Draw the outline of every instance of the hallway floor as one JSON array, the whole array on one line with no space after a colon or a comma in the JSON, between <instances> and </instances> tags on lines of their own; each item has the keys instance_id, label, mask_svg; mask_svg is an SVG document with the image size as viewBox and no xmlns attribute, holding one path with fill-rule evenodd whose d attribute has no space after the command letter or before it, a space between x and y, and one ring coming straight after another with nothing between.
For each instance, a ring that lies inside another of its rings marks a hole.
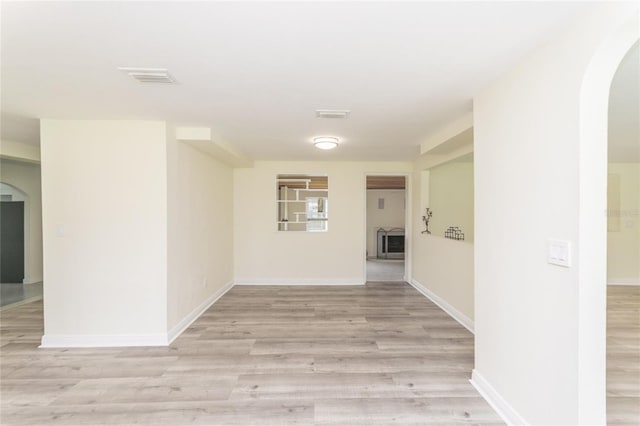
<instances>
[{"instance_id":1,"label":"hallway floor","mask_svg":"<svg viewBox=\"0 0 640 426\"><path fill-rule=\"evenodd\" d=\"M640 286L618 286L610 285L607 289L608 298L607 311L607 419L609 424L627 424L640 425Z\"/></svg>"},{"instance_id":2,"label":"hallway floor","mask_svg":"<svg viewBox=\"0 0 640 426\"><path fill-rule=\"evenodd\" d=\"M0 284L0 307L4 308L10 305L33 302L41 299L43 294L43 285L42 281L37 283L29 284L13 284L15 283L7 284Z\"/></svg>"},{"instance_id":3,"label":"hallway floor","mask_svg":"<svg viewBox=\"0 0 640 426\"><path fill-rule=\"evenodd\" d=\"M0 352L0 424L146 424L163 425L186 424L307 424L378 425L396 423L405 425L452 424L501 424L499 418L468 382L473 363L473 335L405 283L369 283L365 286L323 287L235 286L168 347L81 349L37 349L43 332L42 301L32 302L0 312L1 343ZM640 287L608 286L607 395L608 424L640 424Z\"/></svg>"},{"instance_id":4,"label":"hallway floor","mask_svg":"<svg viewBox=\"0 0 640 426\"><path fill-rule=\"evenodd\" d=\"M366 265L367 267L367 282L404 282L404 260L386 259L367 259Z\"/></svg>"},{"instance_id":5,"label":"hallway floor","mask_svg":"<svg viewBox=\"0 0 640 426\"><path fill-rule=\"evenodd\" d=\"M235 286L168 347L81 349L38 349L42 328L42 303L34 302L0 313L2 322L0 423L16 425L141 424L166 425L204 424L209 425L357 425L504 424L469 382L474 356L473 335L409 285L400 283L369 283L364 286Z\"/></svg>"}]
</instances>

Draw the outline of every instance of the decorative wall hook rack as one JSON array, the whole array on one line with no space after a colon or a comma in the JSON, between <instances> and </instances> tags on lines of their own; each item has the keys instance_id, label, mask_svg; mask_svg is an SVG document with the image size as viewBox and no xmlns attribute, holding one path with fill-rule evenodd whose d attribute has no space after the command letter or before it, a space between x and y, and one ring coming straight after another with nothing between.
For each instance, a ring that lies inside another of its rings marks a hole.
<instances>
[{"instance_id":1,"label":"decorative wall hook rack","mask_svg":"<svg viewBox=\"0 0 640 426\"><path fill-rule=\"evenodd\" d=\"M445 232L445 238L447 238L457 240L464 240L464 234L460 228L452 226L450 226Z\"/></svg>"},{"instance_id":2,"label":"decorative wall hook rack","mask_svg":"<svg viewBox=\"0 0 640 426\"><path fill-rule=\"evenodd\" d=\"M433 215L433 213L430 208L426 208L425 213L426 214L422 216L422 219L425 224L425 229L420 233L425 234L423 233L432 234L429 230L429 223L430 219Z\"/></svg>"}]
</instances>

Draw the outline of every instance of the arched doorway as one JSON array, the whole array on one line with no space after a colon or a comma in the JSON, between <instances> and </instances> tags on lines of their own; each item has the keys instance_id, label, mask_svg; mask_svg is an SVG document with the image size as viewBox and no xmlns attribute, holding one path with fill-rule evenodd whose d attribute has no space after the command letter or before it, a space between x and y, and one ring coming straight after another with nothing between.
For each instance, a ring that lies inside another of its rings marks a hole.
<instances>
[{"instance_id":1,"label":"arched doorway","mask_svg":"<svg viewBox=\"0 0 640 426\"><path fill-rule=\"evenodd\" d=\"M637 404L640 393L640 375L629 373L640 369L640 359L638 355L637 331L640 327L640 263L640 182L640 42L636 42L624 58L616 72L611 86L609 108L607 242L607 401L607 420L609 424L628 423L638 423L639 415Z\"/></svg>"},{"instance_id":2,"label":"arched doorway","mask_svg":"<svg viewBox=\"0 0 640 426\"><path fill-rule=\"evenodd\" d=\"M591 420L605 417L606 375L606 330L607 232L607 165L609 96L613 77L624 57L638 39L639 17L635 16L620 27L618 31L603 42L588 66L582 82L580 105L580 183L579 258L578 265L580 280L579 303L578 375L579 387L579 422L584 423Z\"/></svg>"}]
</instances>

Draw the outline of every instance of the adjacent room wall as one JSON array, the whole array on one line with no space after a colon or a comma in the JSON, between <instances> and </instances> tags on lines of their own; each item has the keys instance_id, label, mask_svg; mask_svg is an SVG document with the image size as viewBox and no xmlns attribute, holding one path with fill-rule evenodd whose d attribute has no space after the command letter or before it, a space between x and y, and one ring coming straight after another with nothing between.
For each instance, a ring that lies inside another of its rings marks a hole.
<instances>
[{"instance_id":1,"label":"adjacent room wall","mask_svg":"<svg viewBox=\"0 0 640 426\"><path fill-rule=\"evenodd\" d=\"M365 173L403 173L412 171L412 163L390 162L256 162L254 168L234 169L234 245L235 283L282 284L361 284L365 282L365 220L366 200ZM277 174L299 174L328 175L330 213L327 232L276 232L276 178Z\"/></svg>"},{"instance_id":2,"label":"adjacent room wall","mask_svg":"<svg viewBox=\"0 0 640 426\"><path fill-rule=\"evenodd\" d=\"M377 230L380 228L388 229L395 228L405 228L405 190L367 190L367 251L368 257L376 257L377 253ZM379 209L379 199L384 199L384 209Z\"/></svg>"},{"instance_id":3,"label":"adjacent room wall","mask_svg":"<svg viewBox=\"0 0 640 426\"><path fill-rule=\"evenodd\" d=\"M581 131L582 97L584 80L591 61L602 43L636 14L635 6L611 3L594 8L594 12L541 49L525 58L474 99L475 233L475 304L476 356L474 382L515 424L605 424L605 384L604 273L600 284L578 271L588 270L584 261L586 244L581 244L579 236L605 233L604 206L596 213L601 215L602 229L589 228L592 211L581 211L581 196L587 176L584 172L595 151L603 161L606 157L606 146L582 146L587 135ZM547 263L548 239L568 240L572 250L572 266L568 268ZM607 175L603 175L591 191L604 189ZM590 175L601 176L598 168L589 170ZM586 315L600 321L585 320Z\"/></svg>"},{"instance_id":4,"label":"adjacent room wall","mask_svg":"<svg viewBox=\"0 0 640 426\"><path fill-rule=\"evenodd\" d=\"M0 158L38 164L40 163L40 146L34 144L7 140L0 140Z\"/></svg>"},{"instance_id":5,"label":"adjacent room wall","mask_svg":"<svg viewBox=\"0 0 640 426\"><path fill-rule=\"evenodd\" d=\"M44 346L104 345L113 344L160 344L166 339L167 321L167 231L167 190L166 125L162 122L145 121L41 120L41 131L44 269Z\"/></svg>"},{"instance_id":6,"label":"adjacent room wall","mask_svg":"<svg viewBox=\"0 0 640 426\"><path fill-rule=\"evenodd\" d=\"M40 164L1 159L0 164L0 181L13 186L24 192L27 196L25 207L27 219L25 223L25 283L33 283L43 281L42 244L42 217Z\"/></svg>"},{"instance_id":7,"label":"adjacent room wall","mask_svg":"<svg viewBox=\"0 0 640 426\"><path fill-rule=\"evenodd\" d=\"M432 177L435 171L437 176L438 172L435 167L429 171L428 175L423 171L415 173L413 177L414 211L412 215L413 227L412 277L411 282L415 287L437 303L467 328L473 331L474 327L474 253L473 244L467 241L458 241L447 239L435 233L430 223L429 229L432 230L432 234L423 233L425 227L421 217L425 214L424 210L427 206L431 207L433 185ZM440 177L436 177L436 181L440 181L448 175L448 171L455 170L457 166L451 167L443 166L445 171ZM444 215L445 207L439 207L435 210L434 215ZM446 197L446 191L437 190L444 196ZM451 181L458 182L458 178ZM473 211L470 218L473 220ZM462 168L467 169L468 165Z\"/></svg>"},{"instance_id":8,"label":"adjacent room wall","mask_svg":"<svg viewBox=\"0 0 640 426\"><path fill-rule=\"evenodd\" d=\"M444 237L445 231L451 226L456 226L464 232L465 241L473 243L474 233L474 198L473 161L453 161L430 169L429 207L433 213L430 223L430 229L433 236Z\"/></svg>"},{"instance_id":9,"label":"adjacent room wall","mask_svg":"<svg viewBox=\"0 0 640 426\"><path fill-rule=\"evenodd\" d=\"M609 200L616 199L618 203L610 204L608 213L609 229L607 237L607 250L608 258L607 279L609 284L633 284L640 285L640 163L609 163L608 173L617 177L613 180L617 182L617 188L609 187ZM612 192L616 193L617 197L613 196Z\"/></svg>"},{"instance_id":10,"label":"adjacent room wall","mask_svg":"<svg viewBox=\"0 0 640 426\"><path fill-rule=\"evenodd\" d=\"M217 160L209 154L200 151L188 144L175 141L175 130L169 127L167 137L168 243L168 326L170 338L174 337L205 308L233 284L233 169Z\"/></svg>"}]
</instances>

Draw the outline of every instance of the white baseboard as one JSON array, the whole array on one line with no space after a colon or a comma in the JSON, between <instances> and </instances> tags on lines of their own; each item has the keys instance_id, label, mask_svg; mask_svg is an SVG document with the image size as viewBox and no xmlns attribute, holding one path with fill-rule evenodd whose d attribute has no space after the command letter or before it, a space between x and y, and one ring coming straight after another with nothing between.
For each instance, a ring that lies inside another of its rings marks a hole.
<instances>
[{"instance_id":1,"label":"white baseboard","mask_svg":"<svg viewBox=\"0 0 640 426\"><path fill-rule=\"evenodd\" d=\"M482 396L505 422L509 425L529 425L520 415L491 385L475 368L472 372L472 377L470 382Z\"/></svg>"},{"instance_id":2,"label":"white baseboard","mask_svg":"<svg viewBox=\"0 0 640 426\"><path fill-rule=\"evenodd\" d=\"M640 286L640 279L610 279L607 284L609 285L626 286Z\"/></svg>"},{"instance_id":3,"label":"white baseboard","mask_svg":"<svg viewBox=\"0 0 640 426\"><path fill-rule=\"evenodd\" d=\"M130 347L153 346L168 346L167 333L157 333L159 334L139 335L44 335L42 338L40 348L71 348L112 347Z\"/></svg>"},{"instance_id":4,"label":"white baseboard","mask_svg":"<svg viewBox=\"0 0 640 426\"><path fill-rule=\"evenodd\" d=\"M234 284L232 280L210 296L177 324L169 330L167 338L169 344L172 342L212 305L232 288Z\"/></svg>"},{"instance_id":5,"label":"white baseboard","mask_svg":"<svg viewBox=\"0 0 640 426\"><path fill-rule=\"evenodd\" d=\"M352 279L315 279L312 278L308 279L241 279L235 281L235 285L281 285L300 286L323 285L364 285L366 281L350 278Z\"/></svg>"},{"instance_id":6,"label":"white baseboard","mask_svg":"<svg viewBox=\"0 0 640 426\"><path fill-rule=\"evenodd\" d=\"M411 279L408 283L438 306L472 333L474 333L474 321L448 303L443 299L431 291L423 285L414 279Z\"/></svg>"},{"instance_id":7,"label":"white baseboard","mask_svg":"<svg viewBox=\"0 0 640 426\"><path fill-rule=\"evenodd\" d=\"M163 333L144 335L44 335L42 338L40 348L56 348L121 347L163 346L167 346L197 319L206 310L229 290L233 287L233 282L229 282L210 296L177 324L168 333Z\"/></svg>"}]
</instances>

